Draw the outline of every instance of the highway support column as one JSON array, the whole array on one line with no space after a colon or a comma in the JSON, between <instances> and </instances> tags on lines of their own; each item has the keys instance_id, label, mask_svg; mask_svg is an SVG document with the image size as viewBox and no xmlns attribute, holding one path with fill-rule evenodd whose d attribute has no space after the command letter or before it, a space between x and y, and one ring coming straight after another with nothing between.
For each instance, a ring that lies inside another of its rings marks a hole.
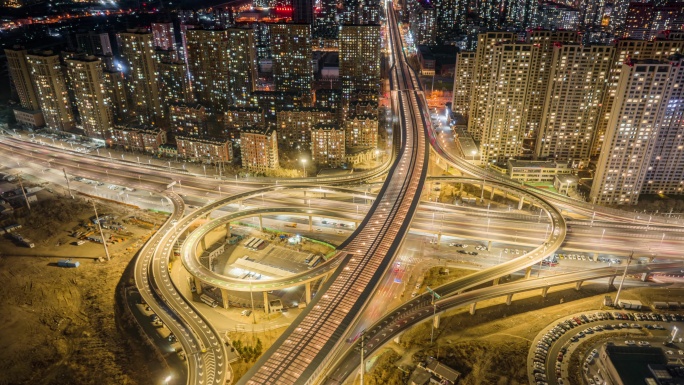
<instances>
[{"instance_id":1,"label":"highway support column","mask_svg":"<svg viewBox=\"0 0 684 385\"><path fill-rule=\"evenodd\" d=\"M312 216L310 215L308 216L309 224L309 230L310 232L313 231L312 222Z\"/></svg>"},{"instance_id":2,"label":"highway support column","mask_svg":"<svg viewBox=\"0 0 684 385\"><path fill-rule=\"evenodd\" d=\"M440 315L438 314L434 316L433 321L433 325L435 329L438 329L440 325Z\"/></svg>"},{"instance_id":3,"label":"highway support column","mask_svg":"<svg viewBox=\"0 0 684 385\"><path fill-rule=\"evenodd\" d=\"M264 300L264 306L265 314L267 314L268 315L270 313L269 304L268 292L266 291L263 292Z\"/></svg>"},{"instance_id":4,"label":"highway support column","mask_svg":"<svg viewBox=\"0 0 684 385\"><path fill-rule=\"evenodd\" d=\"M193 277L196 290L196 292L199 296L200 295L202 294L202 290L201 281L199 278L195 277Z\"/></svg>"},{"instance_id":5,"label":"highway support column","mask_svg":"<svg viewBox=\"0 0 684 385\"><path fill-rule=\"evenodd\" d=\"M201 239L201 247L202 251L206 251L207 249L206 243L206 239L207 238L203 237Z\"/></svg>"},{"instance_id":6,"label":"highway support column","mask_svg":"<svg viewBox=\"0 0 684 385\"><path fill-rule=\"evenodd\" d=\"M512 294L508 294L506 300L506 305L511 305L512 301L513 294L511 293Z\"/></svg>"},{"instance_id":7,"label":"highway support column","mask_svg":"<svg viewBox=\"0 0 684 385\"><path fill-rule=\"evenodd\" d=\"M472 315L476 314L475 313L476 307L476 303L472 303L470 306L469 314L470 313Z\"/></svg>"},{"instance_id":8,"label":"highway support column","mask_svg":"<svg viewBox=\"0 0 684 385\"><path fill-rule=\"evenodd\" d=\"M575 286L575 290L578 291L580 290L582 285L583 281L577 281Z\"/></svg>"},{"instance_id":9,"label":"highway support column","mask_svg":"<svg viewBox=\"0 0 684 385\"><path fill-rule=\"evenodd\" d=\"M524 196L521 195L518 206L518 210L522 210L524 203Z\"/></svg>"},{"instance_id":10,"label":"highway support column","mask_svg":"<svg viewBox=\"0 0 684 385\"><path fill-rule=\"evenodd\" d=\"M612 276L611 278L610 276L608 283L608 287L610 288L614 285L615 277L616 276Z\"/></svg>"},{"instance_id":11,"label":"highway support column","mask_svg":"<svg viewBox=\"0 0 684 385\"><path fill-rule=\"evenodd\" d=\"M229 307L229 302L228 291L225 289L220 289L221 293L222 300L222 304L224 309L228 309Z\"/></svg>"},{"instance_id":12,"label":"highway support column","mask_svg":"<svg viewBox=\"0 0 684 385\"><path fill-rule=\"evenodd\" d=\"M542 289L542 297L545 298L546 298L548 293L549 287L545 287L543 288Z\"/></svg>"},{"instance_id":13,"label":"highway support column","mask_svg":"<svg viewBox=\"0 0 684 385\"><path fill-rule=\"evenodd\" d=\"M498 277L493 280L493 284L494 286L499 284L500 280L500 277Z\"/></svg>"},{"instance_id":14,"label":"highway support column","mask_svg":"<svg viewBox=\"0 0 684 385\"><path fill-rule=\"evenodd\" d=\"M532 267L530 266L526 268L525 273L525 279L529 279L531 276Z\"/></svg>"},{"instance_id":15,"label":"highway support column","mask_svg":"<svg viewBox=\"0 0 684 385\"><path fill-rule=\"evenodd\" d=\"M490 196L489 200L492 200L494 198L495 194L495 190L494 186L492 186L490 194Z\"/></svg>"},{"instance_id":16,"label":"highway support column","mask_svg":"<svg viewBox=\"0 0 684 385\"><path fill-rule=\"evenodd\" d=\"M311 302L311 283L310 281L305 283L305 298L307 305Z\"/></svg>"},{"instance_id":17,"label":"highway support column","mask_svg":"<svg viewBox=\"0 0 684 385\"><path fill-rule=\"evenodd\" d=\"M261 214L260 213L258 217L259 219L259 230L263 232L263 218Z\"/></svg>"},{"instance_id":18,"label":"highway support column","mask_svg":"<svg viewBox=\"0 0 684 385\"><path fill-rule=\"evenodd\" d=\"M488 241L487 247L487 251L490 251L491 249L492 243L491 239L490 241Z\"/></svg>"}]
</instances>

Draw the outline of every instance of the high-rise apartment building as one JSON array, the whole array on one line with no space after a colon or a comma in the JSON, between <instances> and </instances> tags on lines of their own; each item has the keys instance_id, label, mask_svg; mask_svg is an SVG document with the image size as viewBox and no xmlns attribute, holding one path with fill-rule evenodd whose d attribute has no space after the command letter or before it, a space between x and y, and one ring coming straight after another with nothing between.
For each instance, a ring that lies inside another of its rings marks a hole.
<instances>
[{"instance_id":1,"label":"high-rise apartment building","mask_svg":"<svg viewBox=\"0 0 684 385\"><path fill-rule=\"evenodd\" d=\"M191 74L198 102L217 111L222 111L229 103L229 97L227 93L229 80L228 66L225 61L227 57L227 35L225 30L215 30L193 29L187 31L186 36L188 66Z\"/></svg>"},{"instance_id":2,"label":"high-rise apartment building","mask_svg":"<svg viewBox=\"0 0 684 385\"><path fill-rule=\"evenodd\" d=\"M5 53L7 58L10 78L12 84L19 98L22 108L33 111L39 110L40 108L38 97L34 87L34 83L31 77L31 72L27 56L28 52L24 49L20 47L16 47L9 49L5 49Z\"/></svg>"},{"instance_id":3,"label":"high-rise apartment building","mask_svg":"<svg viewBox=\"0 0 684 385\"><path fill-rule=\"evenodd\" d=\"M592 202L599 204L636 204L648 171L656 144L660 126L664 119L663 109L670 105L678 104L679 101L670 99L669 94L674 87L673 82L683 85L679 68L666 61L647 59L645 60L627 60L622 66L617 84L616 95L605 133L605 145L600 155L590 195ZM675 114L675 119L681 119L681 108L678 118Z\"/></svg>"},{"instance_id":4,"label":"high-rise apartment building","mask_svg":"<svg viewBox=\"0 0 684 385\"><path fill-rule=\"evenodd\" d=\"M570 6L550 1L544 1L539 4L538 10L535 15L535 21L533 24L544 29L550 29L557 30L561 29L568 30L576 30L580 25L580 10Z\"/></svg>"},{"instance_id":5,"label":"high-rise apartment building","mask_svg":"<svg viewBox=\"0 0 684 385\"><path fill-rule=\"evenodd\" d=\"M341 165L345 160L345 130L338 126L333 124L318 124L312 129L311 138L311 154L313 163L326 164L333 167Z\"/></svg>"},{"instance_id":6,"label":"high-rise apartment building","mask_svg":"<svg viewBox=\"0 0 684 385\"><path fill-rule=\"evenodd\" d=\"M157 62L157 68L159 79L159 93L164 107L168 106L173 103L194 103L194 95L192 86L188 77L188 71L186 63L180 60L162 60Z\"/></svg>"},{"instance_id":7,"label":"high-rise apartment building","mask_svg":"<svg viewBox=\"0 0 684 385\"><path fill-rule=\"evenodd\" d=\"M227 106L231 105L246 106L251 93L256 89L257 67L253 29L245 29L231 28L226 30L205 30L197 29L187 31L188 63L193 79L199 102L211 107L217 111L224 111Z\"/></svg>"},{"instance_id":8,"label":"high-rise apartment building","mask_svg":"<svg viewBox=\"0 0 684 385\"><path fill-rule=\"evenodd\" d=\"M380 79L380 25L343 25L340 34L340 46L339 61L340 75L342 82L343 95L348 99L355 90L364 90L379 93Z\"/></svg>"},{"instance_id":9,"label":"high-rise apartment building","mask_svg":"<svg viewBox=\"0 0 684 385\"><path fill-rule=\"evenodd\" d=\"M130 106L127 94L124 74L119 71L105 69L103 72L104 86L106 92L112 106L113 117L116 122L119 123L129 118L129 114Z\"/></svg>"},{"instance_id":10,"label":"high-rise apartment building","mask_svg":"<svg viewBox=\"0 0 684 385\"><path fill-rule=\"evenodd\" d=\"M659 60L666 60L671 56L678 52L682 52L684 48L684 36L674 34L668 39L662 39L650 41L627 39L619 40L616 44L614 55L611 65L610 76L608 80L608 85L602 102L600 118L598 122L592 146L592 155L599 155L603 146L604 138L614 101L617 96L617 84L625 61L630 58L634 60L650 59Z\"/></svg>"},{"instance_id":11,"label":"high-rise apartment building","mask_svg":"<svg viewBox=\"0 0 684 385\"><path fill-rule=\"evenodd\" d=\"M86 136L101 139L106 139L110 137L114 122L113 118L112 105L105 88L103 69L100 59L93 56L83 56L66 60L68 74L71 86L73 90L80 119L80 125Z\"/></svg>"},{"instance_id":12,"label":"high-rise apartment building","mask_svg":"<svg viewBox=\"0 0 684 385\"><path fill-rule=\"evenodd\" d=\"M524 137L530 139L536 138L541 120L550 75L554 44L567 42L570 43L579 42L580 38L578 32L569 31L531 30L527 33L526 40L529 43L534 44L535 48L532 52L531 70L529 82L527 99Z\"/></svg>"},{"instance_id":13,"label":"high-rise apartment building","mask_svg":"<svg viewBox=\"0 0 684 385\"><path fill-rule=\"evenodd\" d=\"M483 109L482 124L480 128L480 146L481 162L486 163L497 163L504 166L508 159L517 157L522 154L526 123L526 110L528 106L530 91L530 80L532 68L535 45L527 43L499 43L493 47L491 65L492 70L488 82L490 86L484 94L487 102Z\"/></svg>"},{"instance_id":14,"label":"high-rise apartment building","mask_svg":"<svg viewBox=\"0 0 684 385\"><path fill-rule=\"evenodd\" d=\"M130 30L117 34L120 52L127 69L127 80L131 102L131 110L140 124L158 125L162 123L165 116L161 101L159 90L159 80L155 62L155 53L153 36L150 32L143 30Z\"/></svg>"},{"instance_id":15,"label":"high-rise apartment building","mask_svg":"<svg viewBox=\"0 0 684 385\"><path fill-rule=\"evenodd\" d=\"M315 21L314 36L324 38L337 38L338 34L337 9L337 0L321 0L321 6L320 13L315 16Z\"/></svg>"},{"instance_id":16,"label":"high-rise apartment building","mask_svg":"<svg viewBox=\"0 0 684 385\"><path fill-rule=\"evenodd\" d=\"M314 24L314 5L312 0L292 0L293 14L292 18L294 23L310 24Z\"/></svg>"},{"instance_id":17,"label":"high-rise apartment building","mask_svg":"<svg viewBox=\"0 0 684 385\"><path fill-rule=\"evenodd\" d=\"M242 166L251 171L265 171L279 168L278 147L277 132L270 128L245 128L241 133L240 138L240 142Z\"/></svg>"},{"instance_id":18,"label":"high-rise apartment building","mask_svg":"<svg viewBox=\"0 0 684 385\"><path fill-rule=\"evenodd\" d=\"M452 107L453 112L464 116L468 116L471 100L471 90L475 73L476 56L475 52L469 51L463 51L458 53L457 52L456 60Z\"/></svg>"},{"instance_id":19,"label":"high-rise apartment building","mask_svg":"<svg viewBox=\"0 0 684 385\"><path fill-rule=\"evenodd\" d=\"M270 27L270 33L273 61L273 75L277 91L297 91L305 93L310 93L312 88L313 76L311 33L311 25L307 24L272 24Z\"/></svg>"},{"instance_id":20,"label":"high-rise apartment building","mask_svg":"<svg viewBox=\"0 0 684 385\"><path fill-rule=\"evenodd\" d=\"M510 32L489 32L478 35L478 42L475 57L475 68L470 95L471 97L469 111L468 132L472 135L474 140L479 141L481 138L481 129L484 119L484 113L485 109L490 102L488 98L489 94L490 82L492 78L492 72L496 70L492 65L493 55L495 48L500 42L509 42L517 40L517 34Z\"/></svg>"},{"instance_id":21,"label":"high-rise apartment building","mask_svg":"<svg viewBox=\"0 0 684 385\"><path fill-rule=\"evenodd\" d=\"M109 55L113 55L113 52L109 35L107 32L102 32L88 31L90 32L78 33L75 35L76 45L76 49L81 52L90 55L102 56Z\"/></svg>"},{"instance_id":22,"label":"high-rise apartment building","mask_svg":"<svg viewBox=\"0 0 684 385\"><path fill-rule=\"evenodd\" d=\"M27 57L40 107L44 117L47 128L53 130L68 131L75 128L75 121L71 106L70 100L63 69L60 63L59 55L55 54L51 51L42 51L28 54Z\"/></svg>"},{"instance_id":23,"label":"high-rise apartment building","mask_svg":"<svg viewBox=\"0 0 684 385\"><path fill-rule=\"evenodd\" d=\"M436 18L436 14L434 5L428 1L416 1L418 0L409 2L409 28L412 36L416 44L429 45L435 45L437 41L436 31L437 33Z\"/></svg>"},{"instance_id":24,"label":"high-rise apartment building","mask_svg":"<svg viewBox=\"0 0 684 385\"><path fill-rule=\"evenodd\" d=\"M153 43L155 48L161 48L167 50L177 50L176 44L175 33L173 23L168 23L151 23L151 30L153 37Z\"/></svg>"},{"instance_id":25,"label":"high-rise apartment building","mask_svg":"<svg viewBox=\"0 0 684 385\"><path fill-rule=\"evenodd\" d=\"M684 136L682 132L684 124L684 55L678 54L670 58L670 76L665 91L667 96L661 103L660 115L658 119L658 131L656 136L654 149L646 173L646 177L640 193L655 194L673 194L682 195L684 191ZM658 84L659 89L662 84Z\"/></svg>"},{"instance_id":26,"label":"high-rise apartment building","mask_svg":"<svg viewBox=\"0 0 684 385\"><path fill-rule=\"evenodd\" d=\"M536 157L563 162L572 162L580 167L587 165L591 155L591 144L600 112L600 106L606 86L614 50L614 46L585 46L578 44L558 44L554 46L548 90L546 94L539 134L536 140Z\"/></svg>"},{"instance_id":27,"label":"high-rise apartment building","mask_svg":"<svg viewBox=\"0 0 684 385\"><path fill-rule=\"evenodd\" d=\"M250 95L256 90L257 72L257 63L255 45L255 32L253 29L235 28L226 29L227 37L227 46L225 63L227 64L229 80L228 85L228 92L230 97L231 105L246 106L249 102Z\"/></svg>"}]
</instances>

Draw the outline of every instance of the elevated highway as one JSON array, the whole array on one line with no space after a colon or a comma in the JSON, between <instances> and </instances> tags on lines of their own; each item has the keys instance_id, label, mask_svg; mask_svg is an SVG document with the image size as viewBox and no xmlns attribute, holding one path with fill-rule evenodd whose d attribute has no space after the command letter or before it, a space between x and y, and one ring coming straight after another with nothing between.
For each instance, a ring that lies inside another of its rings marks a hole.
<instances>
[{"instance_id":1,"label":"elevated highway","mask_svg":"<svg viewBox=\"0 0 684 385\"><path fill-rule=\"evenodd\" d=\"M435 292L445 297L432 303L430 294L426 294L415 298L397 307L366 330L365 335L365 353L368 357L403 332L416 324L427 320L448 310L475 304L484 300L507 296L508 304L514 294L535 290L542 290L542 296L550 287L605 278L612 278L623 274L625 267L606 267L559 275L492 286L457 294L461 290L458 280L436 288ZM356 371L360 362L360 352L357 344L348 344L346 350L322 383L326 385L343 384L348 377ZM660 271L678 271L682 268L681 263L669 263L665 264L629 266L628 270L630 274L659 272Z\"/></svg>"},{"instance_id":2,"label":"elevated highway","mask_svg":"<svg viewBox=\"0 0 684 385\"><path fill-rule=\"evenodd\" d=\"M367 303L376 286L390 265L395 254L401 245L417 207L426 172L428 155L425 140L425 129L429 122L416 105L421 93L415 75L406 63L397 40L393 38L394 60L391 79L394 112L398 119L399 130L395 130L395 143L398 155L381 190L368 215L353 234L340 248L344 254L341 264L309 306L244 377L239 383L259 385L270 384L314 384L323 373L332 355L340 344L342 336L354 322Z\"/></svg>"}]
</instances>

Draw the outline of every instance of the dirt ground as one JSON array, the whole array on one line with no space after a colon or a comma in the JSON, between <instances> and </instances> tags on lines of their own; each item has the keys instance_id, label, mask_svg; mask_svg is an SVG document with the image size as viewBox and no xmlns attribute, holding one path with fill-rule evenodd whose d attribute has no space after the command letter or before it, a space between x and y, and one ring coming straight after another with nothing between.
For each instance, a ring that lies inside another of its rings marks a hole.
<instances>
[{"instance_id":1,"label":"dirt ground","mask_svg":"<svg viewBox=\"0 0 684 385\"><path fill-rule=\"evenodd\" d=\"M144 346L136 341L127 328L122 303L116 299L117 286L131 285L130 281L122 282L122 276L137 251L155 228L143 222L137 222L141 227L127 221L132 216L154 223L163 222L164 216L100 200L96 201L100 215L111 214L125 225L125 230L119 232L111 231L120 241L110 245L111 262L97 261L105 255L102 245L88 241L82 246L75 246L76 239L70 235L75 228L83 228L93 214L92 205L82 199L73 200L41 192L39 202L33 206L31 214L19 209L7 222L21 223L24 227L18 231L35 242L36 248L23 247L4 237L0 238L0 366L0 384L150 384L151 373L161 370ZM58 267L55 262L66 257L81 262L80 267L72 269Z\"/></svg>"}]
</instances>

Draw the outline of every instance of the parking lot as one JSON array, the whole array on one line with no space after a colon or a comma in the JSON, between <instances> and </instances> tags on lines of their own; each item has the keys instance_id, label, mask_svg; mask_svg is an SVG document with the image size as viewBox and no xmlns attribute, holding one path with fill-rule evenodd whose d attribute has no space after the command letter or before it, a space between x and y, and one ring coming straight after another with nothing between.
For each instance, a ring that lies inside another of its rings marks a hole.
<instances>
[{"instance_id":1,"label":"parking lot","mask_svg":"<svg viewBox=\"0 0 684 385\"><path fill-rule=\"evenodd\" d=\"M595 385L613 384L601 374L606 373L605 368L601 368L597 358L601 345L608 339L610 343L618 345L648 346L655 345L660 346L674 324L681 328L684 317L678 314L670 313L663 314L625 311L626 310L611 310L581 313L564 318L542 330L535 339L528 355L528 373L531 384L543 385L570 384L571 373L581 373L586 384ZM684 350L678 347L683 344L678 344L666 349L666 354L684 359ZM583 369L569 367L570 355L578 355ZM600 335L604 338L597 339L596 343L589 346L584 342Z\"/></svg>"}]
</instances>

